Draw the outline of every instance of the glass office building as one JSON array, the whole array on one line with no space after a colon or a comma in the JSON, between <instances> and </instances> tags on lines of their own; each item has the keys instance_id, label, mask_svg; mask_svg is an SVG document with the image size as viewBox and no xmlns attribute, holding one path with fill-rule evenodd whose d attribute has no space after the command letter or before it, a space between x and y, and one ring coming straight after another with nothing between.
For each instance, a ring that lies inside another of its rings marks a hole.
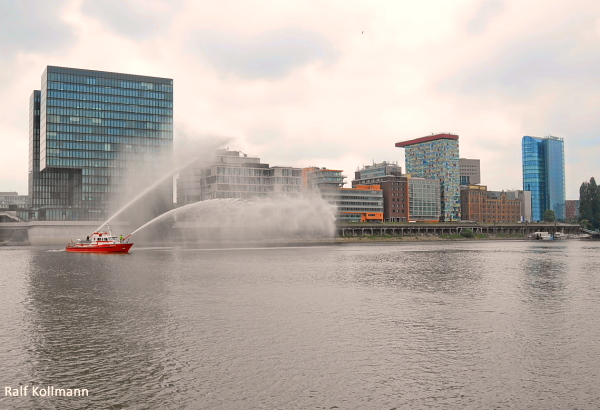
<instances>
[{"instance_id":1,"label":"glass office building","mask_svg":"<svg viewBox=\"0 0 600 410\"><path fill-rule=\"evenodd\" d=\"M440 185L440 181L437 179L409 178L409 221L417 221L438 222L441 216Z\"/></svg>"},{"instance_id":2,"label":"glass office building","mask_svg":"<svg viewBox=\"0 0 600 410\"><path fill-rule=\"evenodd\" d=\"M164 169L171 159L173 136L173 79L48 66L42 75L41 90L34 91L30 100L30 131L29 176L30 218L40 220L105 220L132 192L131 186L141 189L148 183L147 176L150 169ZM172 188L161 186L160 195L172 203Z\"/></svg>"},{"instance_id":3,"label":"glass office building","mask_svg":"<svg viewBox=\"0 0 600 410\"><path fill-rule=\"evenodd\" d=\"M396 147L405 148L405 163L406 173L414 177L430 179L436 179L440 181L440 193L441 221L461 221L460 188L460 176L458 135L452 134L437 134L402 142L395 143Z\"/></svg>"},{"instance_id":4,"label":"glass office building","mask_svg":"<svg viewBox=\"0 0 600 410\"><path fill-rule=\"evenodd\" d=\"M565 179L564 156L564 142L562 138L550 136L544 138L523 136L522 144L523 190L531 192L531 212L533 221L542 221L544 212L548 210L554 210L557 219L565 219Z\"/></svg>"}]
</instances>

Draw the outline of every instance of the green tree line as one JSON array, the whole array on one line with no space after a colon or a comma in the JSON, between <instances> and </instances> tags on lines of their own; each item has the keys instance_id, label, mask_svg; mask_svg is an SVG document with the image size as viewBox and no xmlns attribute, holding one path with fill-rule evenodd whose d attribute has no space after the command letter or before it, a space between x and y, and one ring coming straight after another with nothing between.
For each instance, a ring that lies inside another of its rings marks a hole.
<instances>
[{"instance_id":1,"label":"green tree line","mask_svg":"<svg viewBox=\"0 0 600 410\"><path fill-rule=\"evenodd\" d=\"M589 182L583 182L580 188L579 209L579 221L588 227L596 229L600 228L600 188L596 183L596 182L593 176Z\"/></svg>"}]
</instances>

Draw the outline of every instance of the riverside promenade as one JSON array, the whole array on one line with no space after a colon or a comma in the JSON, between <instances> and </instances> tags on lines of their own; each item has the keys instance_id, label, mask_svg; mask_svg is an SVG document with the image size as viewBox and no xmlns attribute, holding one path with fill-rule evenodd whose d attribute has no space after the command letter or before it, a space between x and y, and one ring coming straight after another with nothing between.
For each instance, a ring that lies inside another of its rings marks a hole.
<instances>
[{"instance_id":1,"label":"riverside promenade","mask_svg":"<svg viewBox=\"0 0 600 410\"><path fill-rule=\"evenodd\" d=\"M526 237L536 232L546 232L553 233L560 232L564 234L578 234L582 232L580 226L576 224L539 222L482 224L462 221L464 222L438 223L353 223L337 224L336 236L341 237L384 236L414 236L418 237L425 236L459 235L465 230L471 230L474 235L521 235Z\"/></svg>"},{"instance_id":2,"label":"riverside promenade","mask_svg":"<svg viewBox=\"0 0 600 410\"><path fill-rule=\"evenodd\" d=\"M338 223L336 227L335 236L340 238L357 237L442 237L446 235L459 235L465 230L471 230L474 235L499 236L520 236L527 237L536 232L562 233L568 235L582 233L581 227L575 224L557 223L512 223L482 224L470 222L455 222L453 223ZM54 245L65 244L70 240L84 237L98 227L99 221L42 221L14 222L0 222L0 244L15 245ZM117 223L113 227L114 232L130 232L131 227ZM310 236L310 232L305 232L303 236Z\"/></svg>"}]
</instances>

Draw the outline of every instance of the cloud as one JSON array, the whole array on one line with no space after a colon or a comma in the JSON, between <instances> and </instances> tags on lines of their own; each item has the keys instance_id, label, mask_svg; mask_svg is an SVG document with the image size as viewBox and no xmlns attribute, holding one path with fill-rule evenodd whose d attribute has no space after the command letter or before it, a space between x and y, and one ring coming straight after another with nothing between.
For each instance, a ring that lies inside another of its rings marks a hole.
<instances>
[{"instance_id":1,"label":"cloud","mask_svg":"<svg viewBox=\"0 0 600 410\"><path fill-rule=\"evenodd\" d=\"M61 20L61 11L66 2L61 0L52 1L42 0L16 1L6 0L0 0L0 51L4 58L20 52L51 51L66 46L73 40L74 34L70 28Z\"/></svg>"},{"instance_id":2,"label":"cloud","mask_svg":"<svg viewBox=\"0 0 600 410\"><path fill-rule=\"evenodd\" d=\"M313 62L332 63L337 57L337 53L332 44L324 37L316 33L297 28L287 28L278 30L267 31L255 36L244 38L213 30L199 30L192 34L192 39L189 44L189 50L194 53L199 53L206 58L216 71L222 74L232 74L247 79L278 79L284 77L294 68L301 67Z\"/></svg>"},{"instance_id":3,"label":"cloud","mask_svg":"<svg viewBox=\"0 0 600 410\"><path fill-rule=\"evenodd\" d=\"M467 24L467 32L472 35L479 35L486 31L487 28L491 21L497 16L502 13L506 7L505 3L501 0L484 0L480 5L475 15Z\"/></svg>"},{"instance_id":4,"label":"cloud","mask_svg":"<svg viewBox=\"0 0 600 410\"><path fill-rule=\"evenodd\" d=\"M89 17L96 19L104 24L110 29L121 35L139 40L145 40L159 35L165 32L170 24L173 12L179 8L181 2L176 0L168 1L112 0L85 0L82 4L82 12Z\"/></svg>"},{"instance_id":5,"label":"cloud","mask_svg":"<svg viewBox=\"0 0 600 410\"><path fill-rule=\"evenodd\" d=\"M600 69L600 44L597 37L592 42L587 33L593 32L596 24L594 16L581 14L572 17L561 25L550 30L536 31L529 35L527 33L506 43L489 57L444 80L440 88L445 91L469 94L493 94L515 100L534 96L551 89L587 86L585 82L589 80L597 87L597 74Z\"/></svg>"}]
</instances>

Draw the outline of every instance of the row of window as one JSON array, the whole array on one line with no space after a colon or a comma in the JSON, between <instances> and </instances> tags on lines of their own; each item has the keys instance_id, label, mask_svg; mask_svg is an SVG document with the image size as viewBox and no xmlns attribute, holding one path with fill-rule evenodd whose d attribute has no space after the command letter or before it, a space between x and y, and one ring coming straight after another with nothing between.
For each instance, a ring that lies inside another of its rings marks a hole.
<instances>
[{"instance_id":1,"label":"row of window","mask_svg":"<svg viewBox=\"0 0 600 410\"><path fill-rule=\"evenodd\" d=\"M272 177L268 178L262 177L230 176L223 176L219 175L215 177L209 177L202 181L202 184L209 184L217 182L220 183L254 184L275 185L302 186L302 178L280 177Z\"/></svg>"},{"instance_id":2,"label":"row of window","mask_svg":"<svg viewBox=\"0 0 600 410\"><path fill-rule=\"evenodd\" d=\"M382 208L375 205L372 205L372 207L354 207L348 206L338 207L338 212L347 212L351 211L366 212L382 212Z\"/></svg>"},{"instance_id":3,"label":"row of window","mask_svg":"<svg viewBox=\"0 0 600 410\"><path fill-rule=\"evenodd\" d=\"M115 185L83 185L82 188L83 193L119 193L123 191L122 187Z\"/></svg>"},{"instance_id":4,"label":"row of window","mask_svg":"<svg viewBox=\"0 0 600 410\"><path fill-rule=\"evenodd\" d=\"M302 178L284 177L274 177L274 179L271 183L275 184L290 185L302 185Z\"/></svg>"},{"instance_id":5,"label":"row of window","mask_svg":"<svg viewBox=\"0 0 600 410\"><path fill-rule=\"evenodd\" d=\"M130 152L160 152L164 149L162 147L145 144L134 145L134 141L126 140L127 144L105 143L77 142L71 142L56 140L47 140L46 145L47 149L53 148L67 150L101 151L113 151L126 150Z\"/></svg>"},{"instance_id":6,"label":"row of window","mask_svg":"<svg viewBox=\"0 0 600 410\"><path fill-rule=\"evenodd\" d=\"M205 194L204 199L225 198L249 198L247 199L254 198L266 198L272 194L265 192L247 192L225 191L220 191L209 194Z\"/></svg>"},{"instance_id":7,"label":"row of window","mask_svg":"<svg viewBox=\"0 0 600 410\"><path fill-rule=\"evenodd\" d=\"M94 176L117 177L125 177L129 175L132 169L135 169L135 166L132 164L128 164L128 167L116 168L84 168L80 171L84 177L89 176Z\"/></svg>"},{"instance_id":8,"label":"row of window","mask_svg":"<svg viewBox=\"0 0 600 410\"><path fill-rule=\"evenodd\" d=\"M95 85L126 88L137 90L154 90L164 92L173 92L173 86L169 84L155 83L144 81L139 81L121 80L97 76L89 76L49 72L48 74L47 81L58 81L68 83Z\"/></svg>"},{"instance_id":9,"label":"row of window","mask_svg":"<svg viewBox=\"0 0 600 410\"><path fill-rule=\"evenodd\" d=\"M93 118L73 116L47 115L47 123L73 124L89 125L99 127L117 127L131 129L156 130L159 131L173 131L173 125L169 123L161 123L141 121L109 120L110 119Z\"/></svg>"},{"instance_id":10,"label":"row of window","mask_svg":"<svg viewBox=\"0 0 600 410\"><path fill-rule=\"evenodd\" d=\"M64 199L58 198L58 199L50 197L50 194L43 194L37 198L33 200L33 205L68 205L67 201Z\"/></svg>"},{"instance_id":11,"label":"row of window","mask_svg":"<svg viewBox=\"0 0 600 410\"><path fill-rule=\"evenodd\" d=\"M361 196L347 195L343 195L345 196L329 197L324 199L331 200L337 202L341 201L348 202L356 202L373 201L377 201L378 204L383 204L383 200L381 197L373 196Z\"/></svg>"},{"instance_id":12,"label":"row of window","mask_svg":"<svg viewBox=\"0 0 600 410\"><path fill-rule=\"evenodd\" d=\"M82 134L99 134L136 137L159 138L172 139L172 131L160 131L144 129L116 128L89 126L63 125L49 122L46 127L46 132L56 132ZM173 127L171 124L159 124L163 126Z\"/></svg>"},{"instance_id":13,"label":"row of window","mask_svg":"<svg viewBox=\"0 0 600 410\"><path fill-rule=\"evenodd\" d=\"M49 99L46 105L48 108L52 106L70 108L95 110L104 111L127 112L130 113L155 114L173 117L173 108L165 108L135 105L109 104L108 103L84 101L78 100L73 100Z\"/></svg>"},{"instance_id":14,"label":"row of window","mask_svg":"<svg viewBox=\"0 0 600 410\"><path fill-rule=\"evenodd\" d=\"M287 169L285 168L283 169L281 169L282 175L284 177L291 177L289 176L296 177L301 177L302 175L302 170Z\"/></svg>"},{"instance_id":15,"label":"row of window","mask_svg":"<svg viewBox=\"0 0 600 410\"><path fill-rule=\"evenodd\" d=\"M127 161L113 160L91 159L63 158L50 157L46 158L42 157L41 162L45 160L48 167L54 167L85 168L93 167L100 168L125 168L130 169L132 164ZM148 154L139 154L134 158L147 161L152 160L152 156Z\"/></svg>"},{"instance_id":16,"label":"row of window","mask_svg":"<svg viewBox=\"0 0 600 410\"><path fill-rule=\"evenodd\" d=\"M330 182L337 183L343 183L344 177L342 176L328 176L330 177L318 175L320 176L314 176L310 179L312 180L313 184L317 184Z\"/></svg>"},{"instance_id":17,"label":"row of window","mask_svg":"<svg viewBox=\"0 0 600 410\"><path fill-rule=\"evenodd\" d=\"M54 115L59 115L71 117L82 117L106 119L111 119L131 121L158 122L167 123L173 123L173 119L171 116L161 115L136 114L110 111L90 110L52 107L47 107L47 115L53 114ZM38 116L40 110L36 110ZM69 117L69 121L72 121Z\"/></svg>"},{"instance_id":18,"label":"row of window","mask_svg":"<svg viewBox=\"0 0 600 410\"><path fill-rule=\"evenodd\" d=\"M35 184L34 192L50 192L54 190L61 191L66 191L70 186L75 185L71 181L55 180L37 180ZM45 183L42 182L45 181Z\"/></svg>"},{"instance_id":19,"label":"row of window","mask_svg":"<svg viewBox=\"0 0 600 410\"><path fill-rule=\"evenodd\" d=\"M217 191L228 191L251 192L267 192L272 190L272 188L264 185L247 185L225 184L217 184Z\"/></svg>"},{"instance_id":20,"label":"row of window","mask_svg":"<svg viewBox=\"0 0 600 410\"><path fill-rule=\"evenodd\" d=\"M57 82L47 82L47 90L67 91L71 92L95 94L106 95L111 95L131 97L151 99L168 100L173 100L173 96L172 93L167 93L151 91L118 88L81 85Z\"/></svg>"},{"instance_id":21,"label":"row of window","mask_svg":"<svg viewBox=\"0 0 600 410\"><path fill-rule=\"evenodd\" d=\"M53 141L73 141L79 143L84 143L86 142L107 144L105 143L128 144L135 144L149 146L172 146L172 139L163 137L170 135L161 133L147 131L145 134L150 134L153 138L143 137L124 137L101 135L88 135L65 133L58 133L53 131L47 133L46 143Z\"/></svg>"},{"instance_id":22,"label":"row of window","mask_svg":"<svg viewBox=\"0 0 600 410\"><path fill-rule=\"evenodd\" d=\"M81 175L80 171L76 170L66 170L62 171L52 170L49 171L47 170L36 175L36 178L47 180L81 180Z\"/></svg>"},{"instance_id":23,"label":"row of window","mask_svg":"<svg viewBox=\"0 0 600 410\"><path fill-rule=\"evenodd\" d=\"M217 175L233 175L256 176L272 176L272 170L268 169L261 169L241 167L217 167Z\"/></svg>"},{"instance_id":24,"label":"row of window","mask_svg":"<svg viewBox=\"0 0 600 410\"><path fill-rule=\"evenodd\" d=\"M158 100L142 98L114 96L110 95L94 94L78 93L65 91L49 90L47 92L47 98L42 94L42 101L46 100L59 99L80 101L85 102L85 101L96 102L131 105L168 108L173 108L173 102L168 100Z\"/></svg>"},{"instance_id":25,"label":"row of window","mask_svg":"<svg viewBox=\"0 0 600 410\"><path fill-rule=\"evenodd\" d=\"M111 178L107 177L83 177L82 182L83 185L108 185L110 180L111 182Z\"/></svg>"},{"instance_id":26,"label":"row of window","mask_svg":"<svg viewBox=\"0 0 600 410\"><path fill-rule=\"evenodd\" d=\"M218 175L217 178L217 183L228 183L237 184L260 185L270 185L270 178L258 177L248 177L240 176L234 177L222 176Z\"/></svg>"},{"instance_id":27,"label":"row of window","mask_svg":"<svg viewBox=\"0 0 600 410\"><path fill-rule=\"evenodd\" d=\"M123 152L117 152L78 150L69 150L48 148L46 153L47 157L72 158L99 159L123 160L138 159L149 160L151 157L146 151L133 153ZM155 153L159 147L144 147L149 151L156 150Z\"/></svg>"}]
</instances>

